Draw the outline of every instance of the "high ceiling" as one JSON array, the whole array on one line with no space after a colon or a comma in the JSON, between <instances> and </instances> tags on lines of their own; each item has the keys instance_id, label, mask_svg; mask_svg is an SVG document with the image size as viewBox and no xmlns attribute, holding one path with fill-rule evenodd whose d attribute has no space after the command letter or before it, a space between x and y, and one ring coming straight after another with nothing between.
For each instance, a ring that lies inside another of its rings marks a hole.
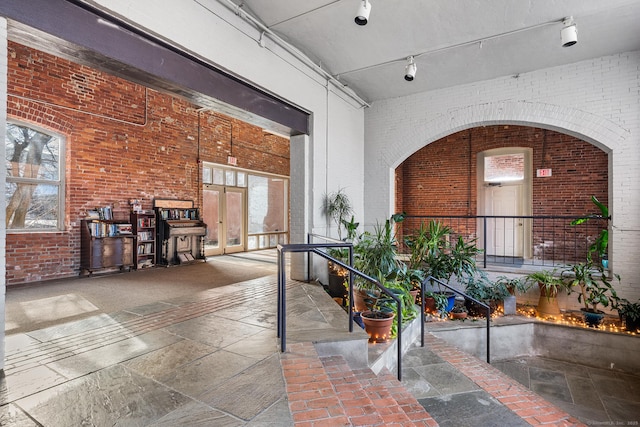
<instances>
[{"instance_id":1,"label":"high ceiling","mask_svg":"<svg viewBox=\"0 0 640 427\"><path fill-rule=\"evenodd\" d=\"M264 24L269 30L303 52L317 64L368 102L505 76L521 74L535 70L628 51L640 50L640 0L370 0L371 12L367 26L355 25L354 18L362 0L231 0L243 10ZM578 43L568 48L561 47L562 19L573 16L578 29ZM409 82L404 79L406 60L410 56L415 56L417 71L414 81Z\"/></svg>"}]
</instances>

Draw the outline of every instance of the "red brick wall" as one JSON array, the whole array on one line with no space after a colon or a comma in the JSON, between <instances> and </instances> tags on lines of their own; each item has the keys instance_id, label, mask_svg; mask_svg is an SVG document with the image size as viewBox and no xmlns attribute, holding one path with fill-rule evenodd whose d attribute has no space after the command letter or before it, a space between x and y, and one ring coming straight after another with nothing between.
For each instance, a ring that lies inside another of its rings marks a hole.
<instances>
[{"instance_id":1,"label":"red brick wall","mask_svg":"<svg viewBox=\"0 0 640 427\"><path fill-rule=\"evenodd\" d=\"M507 125L495 125L460 131L432 143L419 150L407 159L396 171L396 211L403 211L410 215L434 216L477 215L477 154L487 150L506 147L523 147L532 149L533 202L532 211L533 216L576 216L588 213L599 213L590 200L591 195L595 195L601 202L608 203L608 155L595 146L571 136L554 131L531 127ZM536 178L535 170L542 168L552 168L552 177ZM402 229L406 233L418 226L419 221L407 220Z\"/></svg>"},{"instance_id":2,"label":"red brick wall","mask_svg":"<svg viewBox=\"0 0 640 427\"><path fill-rule=\"evenodd\" d=\"M7 285L78 275L80 264L80 221L89 210L99 206L113 205L115 219L128 219L130 199L141 199L144 209L151 209L153 198L189 199L202 206L201 161L225 164L230 153L237 157L238 167L284 175L289 175L289 139L266 133L262 129L214 112L197 112L199 107L186 101L14 43L9 43L8 118L47 129L66 137L65 231L60 232L7 234ZM231 147L231 130L233 126L233 147Z\"/></svg>"}]
</instances>

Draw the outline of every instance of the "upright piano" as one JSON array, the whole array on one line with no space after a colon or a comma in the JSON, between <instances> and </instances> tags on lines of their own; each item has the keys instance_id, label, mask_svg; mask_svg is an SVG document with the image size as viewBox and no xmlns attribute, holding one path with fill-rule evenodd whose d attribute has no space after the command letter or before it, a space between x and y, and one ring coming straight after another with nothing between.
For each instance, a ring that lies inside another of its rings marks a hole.
<instances>
[{"instance_id":1,"label":"upright piano","mask_svg":"<svg viewBox=\"0 0 640 427\"><path fill-rule=\"evenodd\" d=\"M193 201L183 200L154 200L154 206L156 210L157 238L157 264L168 266L186 264L206 260L204 252L204 241L208 227L200 218L199 208L193 208Z\"/></svg>"}]
</instances>

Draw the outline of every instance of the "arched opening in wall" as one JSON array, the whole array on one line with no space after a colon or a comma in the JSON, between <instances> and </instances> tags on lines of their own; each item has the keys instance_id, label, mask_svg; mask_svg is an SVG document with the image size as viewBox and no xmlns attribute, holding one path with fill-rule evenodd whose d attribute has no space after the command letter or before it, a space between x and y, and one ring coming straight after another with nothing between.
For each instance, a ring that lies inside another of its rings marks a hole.
<instances>
[{"instance_id":1,"label":"arched opening in wall","mask_svg":"<svg viewBox=\"0 0 640 427\"><path fill-rule=\"evenodd\" d=\"M607 221L591 224L586 228L578 228L570 226L571 218L598 212L590 199L593 195L606 204L608 200L608 154L590 143L560 132L536 127L513 125L492 125L462 130L430 143L409 156L396 170L396 212L405 212L407 217L400 231L400 236L412 233L421 223L436 220L450 226L455 234L476 242L483 250L489 262L523 265L556 265L584 259L588 248Z\"/></svg>"}]
</instances>

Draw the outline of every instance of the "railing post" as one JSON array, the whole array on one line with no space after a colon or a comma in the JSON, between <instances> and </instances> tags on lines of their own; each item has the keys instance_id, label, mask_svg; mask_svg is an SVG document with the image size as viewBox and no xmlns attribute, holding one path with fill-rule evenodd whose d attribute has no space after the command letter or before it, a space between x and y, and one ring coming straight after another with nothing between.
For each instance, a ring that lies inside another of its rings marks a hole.
<instances>
[{"instance_id":1,"label":"railing post","mask_svg":"<svg viewBox=\"0 0 640 427\"><path fill-rule=\"evenodd\" d=\"M484 244L483 259L483 268L487 268L487 254L488 250L487 245L487 218L485 215L483 218L483 239Z\"/></svg>"},{"instance_id":2,"label":"railing post","mask_svg":"<svg viewBox=\"0 0 640 427\"><path fill-rule=\"evenodd\" d=\"M286 282L285 257L281 256L279 260L280 264L279 265L281 284L281 303L280 307L281 313L280 324L281 336L280 334L281 342L281 352L286 352Z\"/></svg>"},{"instance_id":3,"label":"railing post","mask_svg":"<svg viewBox=\"0 0 640 427\"><path fill-rule=\"evenodd\" d=\"M424 338L425 332L425 320L426 322L425 315L425 281L421 282L421 347L425 346Z\"/></svg>"},{"instance_id":4,"label":"railing post","mask_svg":"<svg viewBox=\"0 0 640 427\"><path fill-rule=\"evenodd\" d=\"M307 270L306 281L309 282L310 280L311 268L312 264L311 259L311 253L307 252ZM308 233L307 238L307 243L309 246L312 242L312 235Z\"/></svg>"},{"instance_id":5,"label":"railing post","mask_svg":"<svg viewBox=\"0 0 640 427\"><path fill-rule=\"evenodd\" d=\"M486 359L488 364L490 364L490 328L491 310L490 305L487 309L487 320L486 337L487 341L486 350Z\"/></svg>"},{"instance_id":6,"label":"railing post","mask_svg":"<svg viewBox=\"0 0 640 427\"><path fill-rule=\"evenodd\" d=\"M349 270L348 295L349 302L348 306L349 326L349 332L353 332L353 322L354 322L353 318L354 296L353 294L354 280L355 277L353 271ZM349 247L349 264L352 268L354 261L353 252L353 247Z\"/></svg>"},{"instance_id":7,"label":"railing post","mask_svg":"<svg viewBox=\"0 0 640 427\"><path fill-rule=\"evenodd\" d=\"M282 295L281 282L281 264L282 250L280 246L278 246L277 251L277 263L278 267L277 284L277 337L280 338L281 336L281 315L282 317L281 308Z\"/></svg>"}]
</instances>

